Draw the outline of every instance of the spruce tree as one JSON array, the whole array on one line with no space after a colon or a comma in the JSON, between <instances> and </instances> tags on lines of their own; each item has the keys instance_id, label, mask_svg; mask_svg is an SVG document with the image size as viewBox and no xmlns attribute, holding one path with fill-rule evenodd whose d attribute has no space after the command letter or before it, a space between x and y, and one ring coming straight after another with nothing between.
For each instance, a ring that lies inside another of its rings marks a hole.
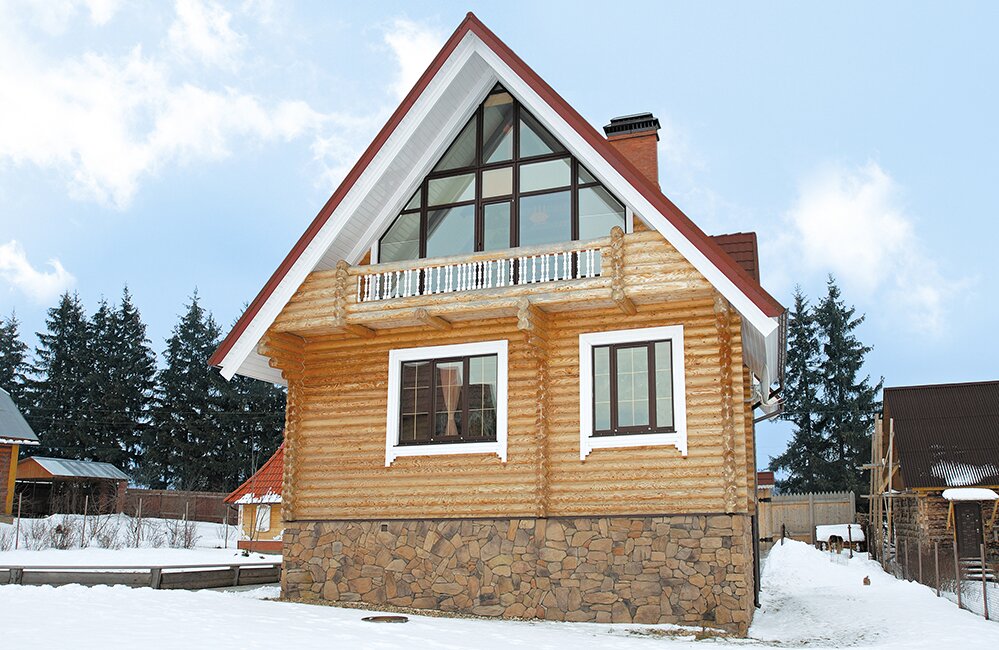
<instances>
[{"instance_id":1,"label":"spruce tree","mask_svg":"<svg viewBox=\"0 0 999 650\"><path fill-rule=\"evenodd\" d=\"M6 390L19 408L23 410L27 409L25 389L29 367L27 356L28 346L20 339L19 328L20 323L13 312L7 320L0 319L0 388Z\"/></svg>"},{"instance_id":2,"label":"spruce tree","mask_svg":"<svg viewBox=\"0 0 999 650\"><path fill-rule=\"evenodd\" d=\"M883 385L883 377L875 386L871 385L869 376L860 377L867 354L873 349L861 343L854 332L864 321L864 315L856 316L855 307L846 307L834 278L830 275L827 285L827 294L815 309L815 319L822 346L819 372L821 379L821 404L818 425L825 434L829 445L829 484L837 489L854 491L860 494L865 489L864 472L860 467L868 460L875 417L881 405L877 397Z\"/></svg>"},{"instance_id":3,"label":"spruce tree","mask_svg":"<svg viewBox=\"0 0 999 650\"><path fill-rule=\"evenodd\" d=\"M184 314L173 330L164 353L164 366L157 375L154 404L151 413L151 425L144 433L140 478L151 487L168 487L197 490L223 490L230 486L223 468L229 442L221 422L225 398L224 379L208 365L209 357L219 342L220 330L212 317L202 308L196 291Z\"/></svg>"},{"instance_id":4,"label":"spruce tree","mask_svg":"<svg viewBox=\"0 0 999 650\"><path fill-rule=\"evenodd\" d=\"M286 396L285 390L281 386L241 376L235 376L227 384L227 405L223 422L225 429L229 431L236 446L233 450L234 455L231 459L229 482L236 486L250 476L281 444L283 436Z\"/></svg>"},{"instance_id":5,"label":"spruce tree","mask_svg":"<svg viewBox=\"0 0 999 650\"><path fill-rule=\"evenodd\" d=\"M58 305L48 310L45 332L38 333L39 344L35 351L35 363L31 366L32 377L28 383L28 421L41 440L41 446L30 448L32 452L76 459L88 459L92 454L95 446L87 420L88 378L90 374L88 344L88 327L84 309L77 295L66 292L61 296Z\"/></svg>"},{"instance_id":6,"label":"spruce tree","mask_svg":"<svg viewBox=\"0 0 999 650\"><path fill-rule=\"evenodd\" d=\"M821 380L819 373L819 344L814 313L800 287L795 287L794 304L788 323L787 355L781 419L792 423L794 427L793 437L785 451L770 461L770 469L787 477L778 480L778 488L785 492L806 492L832 489L826 480L829 474L828 457L828 443L817 423L821 405L819 395Z\"/></svg>"}]
</instances>

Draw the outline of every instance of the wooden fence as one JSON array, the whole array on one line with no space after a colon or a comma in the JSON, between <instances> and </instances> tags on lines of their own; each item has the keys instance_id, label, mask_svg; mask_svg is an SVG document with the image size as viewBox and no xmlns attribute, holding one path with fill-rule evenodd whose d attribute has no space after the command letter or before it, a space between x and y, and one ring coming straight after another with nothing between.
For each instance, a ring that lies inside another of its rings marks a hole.
<instances>
[{"instance_id":1,"label":"wooden fence","mask_svg":"<svg viewBox=\"0 0 999 650\"><path fill-rule=\"evenodd\" d=\"M61 586L69 584L94 585L123 585L133 587L150 587L154 589L198 589L271 584L280 581L281 562L232 564L230 565L181 565L162 567L136 566L105 567L91 566L0 566L0 584L37 585Z\"/></svg>"},{"instance_id":2,"label":"wooden fence","mask_svg":"<svg viewBox=\"0 0 999 650\"><path fill-rule=\"evenodd\" d=\"M779 540L783 529L788 537L814 544L815 527L819 525L853 523L856 518L856 497L854 492L820 492L822 493L790 494L761 498L759 504L759 533L762 548L769 549L774 540Z\"/></svg>"},{"instance_id":3,"label":"wooden fence","mask_svg":"<svg viewBox=\"0 0 999 650\"><path fill-rule=\"evenodd\" d=\"M139 489L127 488L125 496L125 514L136 516L140 498L142 502L141 514L143 518L156 518L183 519L187 516L187 520L219 523L226 521L226 510L228 506L222 501L228 493L167 490ZM235 515L230 513L230 519L234 519Z\"/></svg>"}]
</instances>

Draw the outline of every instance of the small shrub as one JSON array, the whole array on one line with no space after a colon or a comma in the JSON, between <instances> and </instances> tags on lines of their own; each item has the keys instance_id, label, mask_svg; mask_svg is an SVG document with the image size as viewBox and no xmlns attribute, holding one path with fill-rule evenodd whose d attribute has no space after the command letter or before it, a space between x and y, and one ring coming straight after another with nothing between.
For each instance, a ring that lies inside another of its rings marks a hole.
<instances>
[{"instance_id":1,"label":"small shrub","mask_svg":"<svg viewBox=\"0 0 999 650\"><path fill-rule=\"evenodd\" d=\"M189 521L168 519L164 521L165 525L166 542L169 547L176 548L184 548L189 549L194 547L199 540L200 536L197 531L197 524L193 521Z\"/></svg>"},{"instance_id":2,"label":"small shrub","mask_svg":"<svg viewBox=\"0 0 999 650\"><path fill-rule=\"evenodd\" d=\"M21 522L23 545L26 550L43 550L51 547L50 532L50 527L47 519L28 519Z\"/></svg>"},{"instance_id":3,"label":"small shrub","mask_svg":"<svg viewBox=\"0 0 999 650\"><path fill-rule=\"evenodd\" d=\"M70 517L64 515L58 523L53 527L49 531L50 546L57 549L64 550L72 548L79 539L79 532L77 528L77 522Z\"/></svg>"},{"instance_id":4,"label":"small shrub","mask_svg":"<svg viewBox=\"0 0 999 650\"><path fill-rule=\"evenodd\" d=\"M0 552L11 550L13 548L15 535L14 531L4 528L0 530Z\"/></svg>"}]
</instances>

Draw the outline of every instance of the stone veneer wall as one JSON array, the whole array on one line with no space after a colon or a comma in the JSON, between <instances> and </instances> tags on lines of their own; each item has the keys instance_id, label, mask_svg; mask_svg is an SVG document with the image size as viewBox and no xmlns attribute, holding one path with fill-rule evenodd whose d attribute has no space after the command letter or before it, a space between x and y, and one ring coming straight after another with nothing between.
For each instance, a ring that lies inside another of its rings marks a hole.
<instances>
[{"instance_id":1,"label":"stone veneer wall","mask_svg":"<svg viewBox=\"0 0 999 650\"><path fill-rule=\"evenodd\" d=\"M502 617L541 618L555 620L653 624L664 623L719 626L745 635L753 613L753 579L751 521L747 515L687 515L673 516L579 518L356 521L299 521L285 523L282 595L289 599L343 601Z\"/></svg>"}]
</instances>

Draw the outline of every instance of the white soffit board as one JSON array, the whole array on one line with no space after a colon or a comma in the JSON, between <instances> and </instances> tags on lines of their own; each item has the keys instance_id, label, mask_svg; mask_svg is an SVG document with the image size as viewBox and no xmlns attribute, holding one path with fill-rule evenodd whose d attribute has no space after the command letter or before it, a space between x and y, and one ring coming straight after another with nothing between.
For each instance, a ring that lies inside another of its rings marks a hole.
<instances>
[{"instance_id":1,"label":"white soffit board","mask_svg":"<svg viewBox=\"0 0 999 650\"><path fill-rule=\"evenodd\" d=\"M221 363L222 375L229 380L235 373L284 384L279 372L269 367L267 360L256 352L257 343L309 273L316 269L332 269L340 258L355 264L366 252L443 153L481 101L497 80L565 145L604 185L626 203L627 207L660 232L726 298L765 340L776 334L778 319L767 316L717 267L606 160L491 49L470 31L461 41L332 214L270 296Z\"/></svg>"}]
</instances>

